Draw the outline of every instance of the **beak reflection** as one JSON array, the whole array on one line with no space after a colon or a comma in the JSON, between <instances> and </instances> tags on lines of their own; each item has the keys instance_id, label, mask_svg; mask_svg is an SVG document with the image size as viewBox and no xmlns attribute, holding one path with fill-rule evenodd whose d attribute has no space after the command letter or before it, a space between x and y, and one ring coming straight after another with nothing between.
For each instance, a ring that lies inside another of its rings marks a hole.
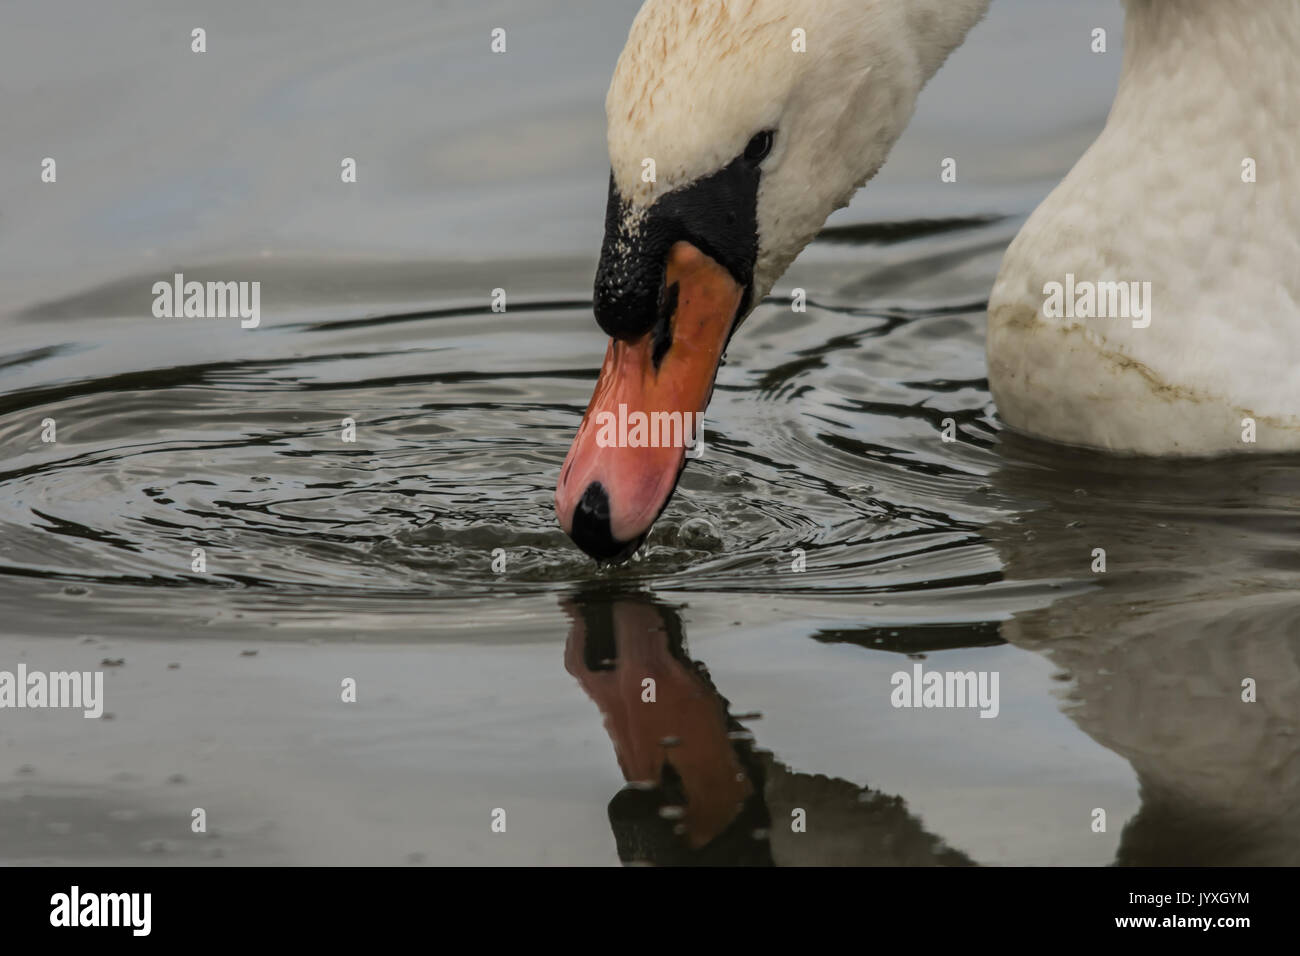
<instances>
[{"instance_id":1,"label":"beak reflection","mask_svg":"<svg viewBox=\"0 0 1300 956\"><path fill-rule=\"evenodd\" d=\"M794 772L760 748L714 684L705 665L688 656L682 620L675 608L641 593L603 593L573 594L560 602L571 623L565 650L565 667L600 710L626 786L611 799L608 810L620 860L626 864L689 865L972 865L968 858L925 831L900 798L835 778ZM805 829L791 826L797 810L808 821Z\"/></svg>"}]
</instances>

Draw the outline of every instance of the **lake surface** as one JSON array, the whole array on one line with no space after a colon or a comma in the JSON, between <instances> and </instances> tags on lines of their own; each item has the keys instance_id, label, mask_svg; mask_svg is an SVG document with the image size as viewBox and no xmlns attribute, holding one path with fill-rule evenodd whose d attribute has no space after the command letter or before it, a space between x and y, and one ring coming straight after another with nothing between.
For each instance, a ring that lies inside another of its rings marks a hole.
<instances>
[{"instance_id":1,"label":"lake surface","mask_svg":"<svg viewBox=\"0 0 1300 956\"><path fill-rule=\"evenodd\" d=\"M705 423L707 443L642 552L627 565L599 570L554 524L552 490L606 348L589 310L607 178L601 102L636 2L309 4L130 3L81 11L44 3L6 4L0 64L7 115L0 211L0 669L103 670L108 720L64 710L0 710L0 862L275 863L1219 864L1300 862L1300 557L1300 462L1287 457L1187 462L1132 461L1051 447L1003 431L984 380L984 306L1003 251L1023 220L1101 128L1119 70L1119 6L1004 0L936 78L886 168L810 247L732 341ZM188 279L262 282L262 320L154 318L152 284L178 271ZM914 669L997 673L999 712L893 707L893 675ZM1110 53L1088 51L1093 26L1110 30ZM939 183L940 160L958 159L958 183ZM507 29L507 54L489 53L489 30ZM208 53L190 52L193 27L207 29ZM357 159L358 182L340 182L342 158ZM57 182L39 181L44 156L57 159ZM807 312L790 311L792 288L807 289ZM191 832L193 809L206 810L208 833ZM492 289L507 290L506 312L490 311Z\"/></svg>"}]
</instances>

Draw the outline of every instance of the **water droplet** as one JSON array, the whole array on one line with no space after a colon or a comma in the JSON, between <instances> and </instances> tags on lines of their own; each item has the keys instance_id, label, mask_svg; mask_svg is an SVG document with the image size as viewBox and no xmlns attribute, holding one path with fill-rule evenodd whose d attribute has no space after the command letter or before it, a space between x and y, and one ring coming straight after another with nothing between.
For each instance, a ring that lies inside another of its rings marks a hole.
<instances>
[{"instance_id":1,"label":"water droplet","mask_svg":"<svg viewBox=\"0 0 1300 956\"><path fill-rule=\"evenodd\" d=\"M682 524L678 530L677 543L681 546L696 550L715 550L721 547L722 541L717 531L708 519L697 516L689 519Z\"/></svg>"}]
</instances>

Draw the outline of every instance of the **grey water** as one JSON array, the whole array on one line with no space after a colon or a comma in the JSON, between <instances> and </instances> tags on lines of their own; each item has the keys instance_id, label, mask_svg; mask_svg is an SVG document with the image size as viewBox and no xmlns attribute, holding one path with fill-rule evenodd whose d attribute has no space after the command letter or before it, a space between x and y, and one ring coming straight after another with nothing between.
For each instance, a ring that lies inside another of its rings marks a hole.
<instances>
[{"instance_id":1,"label":"grey water","mask_svg":"<svg viewBox=\"0 0 1300 956\"><path fill-rule=\"evenodd\" d=\"M602 97L637 1L180 3L140 0L110 5L9 0L0 7L0 290L0 669L103 670L106 718L59 710L0 710L0 863L261 863L1294 864L1300 861L1300 557L1300 462L1287 457L1171 462L1113 458L1036 443L1003 430L984 379L984 306L1006 243L1105 123L1122 51L1119 4L1002 0L933 81L884 171L827 227L732 341L705 423L708 442L640 555L624 566L600 570L555 527L551 492L606 347L589 309L607 179ZM188 279L261 282L261 321L155 318L151 286L180 272ZM1000 712L893 707L892 676L915 667L999 674ZM1093 28L1108 30L1108 53L1090 52ZM938 179L946 157L957 159L957 183ZM507 52L488 49L494 27L506 29ZM794 287L808 290L806 313L789 308ZM208 833L192 832L194 807L207 810ZM341 182L342 159L356 159L357 182ZM207 52L191 52L193 28L206 29ZM57 181L41 182L43 158L57 160Z\"/></svg>"}]
</instances>

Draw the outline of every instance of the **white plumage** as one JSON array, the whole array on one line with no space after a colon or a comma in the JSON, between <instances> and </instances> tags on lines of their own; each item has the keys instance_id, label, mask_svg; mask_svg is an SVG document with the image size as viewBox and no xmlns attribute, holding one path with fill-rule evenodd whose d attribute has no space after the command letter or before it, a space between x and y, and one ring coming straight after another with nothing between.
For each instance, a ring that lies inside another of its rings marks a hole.
<instances>
[{"instance_id":1,"label":"white plumage","mask_svg":"<svg viewBox=\"0 0 1300 956\"><path fill-rule=\"evenodd\" d=\"M990 385L1001 415L1011 428L1057 441L1137 454L1172 455L1300 449L1300 2L1296 0L1127 0L1124 64L1119 90L1104 132L1030 218L1009 248L990 298L988 354ZM987 0L647 0L634 23L607 96L609 148L616 184L634 210L727 164L762 128L778 131L759 191L755 302L766 293L832 213L877 172L908 122L920 89L986 10ZM1151 322L1141 329L1123 317L1054 317L1044 312L1045 286L1071 275L1082 281L1151 283ZM1255 443L1242 441L1245 418L1255 421ZM645 181L645 159L654 159L655 182ZM806 37L806 52L797 51L796 29ZM1242 181L1248 159L1257 181Z\"/></svg>"}]
</instances>

